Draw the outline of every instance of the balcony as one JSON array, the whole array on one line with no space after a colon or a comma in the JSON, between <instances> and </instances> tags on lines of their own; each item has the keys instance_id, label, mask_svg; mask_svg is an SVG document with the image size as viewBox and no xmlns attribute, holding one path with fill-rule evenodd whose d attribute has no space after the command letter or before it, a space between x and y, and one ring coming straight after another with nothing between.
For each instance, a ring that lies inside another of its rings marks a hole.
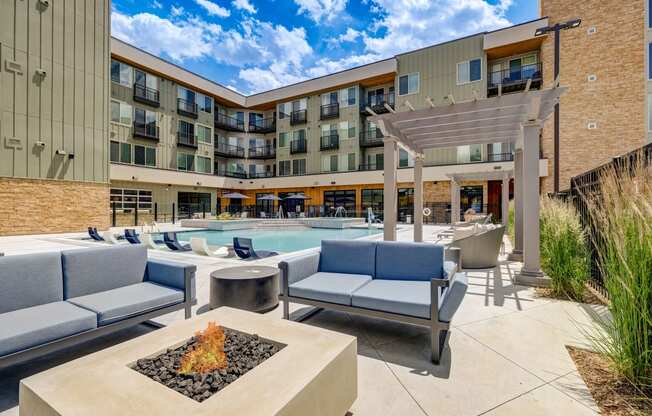
<instances>
[{"instance_id":1,"label":"balcony","mask_svg":"<svg viewBox=\"0 0 652 416\"><path fill-rule=\"evenodd\" d=\"M290 117L290 124L293 125L305 124L307 121L307 110L299 110L295 111L292 111Z\"/></svg>"},{"instance_id":2,"label":"balcony","mask_svg":"<svg viewBox=\"0 0 652 416\"><path fill-rule=\"evenodd\" d=\"M189 117L194 119L198 118L198 105L194 102L187 101L181 98L177 98L177 110L178 114Z\"/></svg>"},{"instance_id":3,"label":"balcony","mask_svg":"<svg viewBox=\"0 0 652 416\"><path fill-rule=\"evenodd\" d=\"M275 158L276 154L276 150L274 146L268 145L264 145L266 146L250 147L248 150L248 157L252 159L266 159Z\"/></svg>"},{"instance_id":4,"label":"balcony","mask_svg":"<svg viewBox=\"0 0 652 416\"><path fill-rule=\"evenodd\" d=\"M216 128L228 131L245 132L244 121L234 117L227 115L223 113L217 112L215 116L214 123L215 128Z\"/></svg>"},{"instance_id":5,"label":"balcony","mask_svg":"<svg viewBox=\"0 0 652 416\"><path fill-rule=\"evenodd\" d=\"M527 65L517 68L512 68L493 72L489 74L487 86L487 93L488 97L497 96L500 88L501 94L523 91L527 84L528 80L532 79L530 89L540 89L542 85L542 63Z\"/></svg>"},{"instance_id":6,"label":"balcony","mask_svg":"<svg viewBox=\"0 0 652 416\"><path fill-rule=\"evenodd\" d=\"M307 141L304 139L301 139L297 140L292 140L290 143L290 153L293 154L299 154L306 153L307 151Z\"/></svg>"},{"instance_id":7,"label":"balcony","mask_svg":"<svg viewBox=\"0 0 652 416\"><path fill-rule=\"evenodd\" d=\"M366 115L373 115L367 111L367 107L371 108L374 113L379 114L388 113L389 111L385 105L386 104L393 109L395 109L395 93L392 92L387 94L379 95L372 96L370 100L361 103L360 110L361 114Z\"/></svg>"},{"instance_id":8,"label":"balcony","mask_svg":"<svg viewBox=\"0 0 652 416\"><path fill-rule=\"evenodd\" d=\"M149 105L155 107L160 107L160 93L158 90L151 88L138 84L134 84L133 89L133 99L134 101Z\"/></svg>"},{"instance_id":9,"label":"balcony","mask_svg":"<svg viewBox=\"0 0 652 416\"><path fill-rule=\"evenodd\" d=\"M487 161L490 162L504 162L513 161L514 159L513 153L509 152L510 153L498 153L488 154L487 157Z\"/></svg>"},{"instance_id":10,"label":"balcony","mask_svg":"<svg viewBox=\"0 0 652 416\"><path fill-rule=\"evenodd\" d=\"M178 131L177 136L177 146L181 146L191 148L197 149L198 145L197 140L194 135L194 132L188 132Z\"/></svg>"},{"instance_id":11,"label":"balcony","mask_svg":"<svg viewBox=\"0 0 652 416\"><path fill-rule=\"evenodd\" d=\"M385 167L382 164L372 163L368 164L360 164L359 169L359 171L372 171L381 170Z\"/></svg>"},{"instance_id":12,"label":"balcony","mask_svg":"<svg viewBox=\"0 0 652 416\"><path fill-rule=\"evenodd\" d=\"M133 126L133 137L136 138L148 139L150 140L159 141L159 128L156 124L150 123L145 123L134 121Z\"/></svg>"},{"instance_id":13,"label":"balcony","mask_svg":"<svg viewBox=\"0 0 652 416\"><path fill-rule=\"evenodd\" d=\"M320 120L325 120L329 119L338 118L339 116L339 103L332 103L325 105L321 105L320 110Z\"/></svg>"},{"instance_id":14,"label":"balcony","mask_svg":"<svg viewBox=\"0 0 652 416\"><path fill-rule=\"evenodd\" d=\"M272 133L276 131L276 119L273 117L267 118L249 119L249 123L248 130L251 133L262 133L260 134Z\"/></svg>"},{"instance_id":15,"label":"balcony","mask_svg":"<svg viewBox=\"0 0 652 416\"><path fill-rule=\"evenodd\" d=\"M367 130L361 131L359 135L360 141L359 139L360 147L378 147L383 146L383 135L380 129L376 128Z\"/></svg>"},{"instance_id":16,"label":"balcony","mask_svg":"<svg viewBox=\"0 0 652 416\"><path fill-rule=\"evenodd\" d=\"M214 148L214 154L219 156L235 158L244 158L245 151L243 147L235 145L220 141L216 141Z\"/></svg>"},{"instance_id":17,"label":"balcony","mask_svg":"<svg viewBox=\"0 0 652 416\"><path fill-rule=\"evenodd\" d=\"M224 169L218 169L215 173L216 176L230 177L232 178L247 179L247 173L242 171L236 171Z\"/></svg>"},{"instance_id":18,"label":"balcony","mask_svg":"<svg viewBox=\"0 0 652 416\"><path fill-rule=\"evenodd\" d=\"M267 172L257 172L253 174L249 174L248 177L250 179L256 179L269 178L274 177L274 176L273 172L269 171Z\"/></svg>"},{"instance_id":19,"label":"balcony","mask_svg":"<svg viewBox=\"0 0 652 416\"><path fill-rule=\"evenodd\" d=\"M321 136L320 145L320 150L322 151L339 149L339 134L335 132L329 134Z\"/></svg>"}]
</instances>

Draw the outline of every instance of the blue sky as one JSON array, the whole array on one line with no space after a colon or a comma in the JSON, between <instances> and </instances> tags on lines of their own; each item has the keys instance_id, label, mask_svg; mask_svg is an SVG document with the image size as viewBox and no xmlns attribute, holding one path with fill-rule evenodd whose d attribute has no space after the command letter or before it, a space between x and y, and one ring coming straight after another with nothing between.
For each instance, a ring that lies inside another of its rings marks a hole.
<instances>
[{"instance_id":1,"label":"blue sky","mask_svg":"<svg viewBox=\"0 0 652 416\"><path fill-rule=\"evenodd\" d=\"M508 26L538 17L538 0L183 0L113 0L112 35L233 89L248 95L371 62L424 46L487 30Z\"/></svg>"}]
</instances>

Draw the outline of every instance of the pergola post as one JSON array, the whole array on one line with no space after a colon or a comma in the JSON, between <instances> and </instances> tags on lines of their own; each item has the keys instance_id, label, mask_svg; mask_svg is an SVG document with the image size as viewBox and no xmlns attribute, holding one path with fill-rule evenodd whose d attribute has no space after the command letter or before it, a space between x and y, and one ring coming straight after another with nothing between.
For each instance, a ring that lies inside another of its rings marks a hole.
<instances>
[{"instance_id":1,"label":"pergola post","mask_svg":"<svg viewBox=\"0 0 652 416\"><path fill-rule=\"evenodd\" d=\"M383 219L384 241L396 241L397 205L397 171L398 143L396 138L391 136L384 137L384 191L383 196L384 202L383 211Z\"/></svg>"},{"instance_id":2,"label":"pergola post","mask_svg":"<svg viewBox=\"0 0 652 416\"><path fill-rule=\"evenodd\" d=\"M424 160L423 155L419 154L415 157L414 168L414 182L415 186L414 191L414 239L415 242L423 242L423 183L422 178L423 164Z\"/></svg>"},{"instance_id":3,"label":"pergola post","mask_svg":"<svg viewBox=\"0 0 652 416\"><path fill-rule=\"evenodd\" d=\"M505 227L505 231L508 231L509 218L509 190L510 178L506 174L502 181L502 209L501 211L502 223Z\"/></svg>"},{"instance_id":4,"label":"pergola post","mask_svg":"<svg viewBox=\"0 0 652 416\"><path fill-rule=\"evenodd\" d=\"M523 150L519 148L515 150L514 155L514 235L515 239L513 248L511 253L509 254L508 259L512 261L523 261Z\"/></svg>"},{"instance_id":5,"label":"pergola post","mask_svg":"<svg viewBox=\"0 0 652 416\"><path fill-rule=\"evenodd\" d=\"M460 187L455 178L451 178L450 188L451 190L451 223L454 224L460 221Z\"/></svg>"},{"instance_id":6,"label":"pergola post","mask_svg":"<svg viewBox=\"0 0 652 416\"><path fill-rule=\"evenodd\" d=\"M523 124L523 164L522 168L523 186L523 228L527 231L527 235L523 242L523 267L520 274L516 276L516 283L540 286L546 286L550 283L541 270L540 255L539 192L540 188L539 181L539 160L541 121L530 121Z\"/></svg>"}]
</instances>

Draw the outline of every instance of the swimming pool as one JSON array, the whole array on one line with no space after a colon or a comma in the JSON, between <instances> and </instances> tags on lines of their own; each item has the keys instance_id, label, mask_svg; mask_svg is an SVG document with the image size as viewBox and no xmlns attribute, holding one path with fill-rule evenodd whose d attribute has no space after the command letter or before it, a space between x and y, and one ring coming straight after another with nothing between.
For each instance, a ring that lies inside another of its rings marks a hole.
<instances>
[{"instance_id":1,"label":"swimming pool","mask_svg":"<svg viewBox=\"0 0 652 416\"><path fill-rule=\"evenodd\" d=\"M379 229L354 228L342 229L321 229L311 228L287 229L276 228L272 229L250 229L227 231L201 230L197 231L185 231L177 233L178 239L187 242L192 237L206 238L209 245L224 245L233 243L233 237L252 238L255 249L260 249L284 252L290 252L312 248L321 246L321 240L343 240L354 239L382 233Z\"/></svg>"}]
</instances>

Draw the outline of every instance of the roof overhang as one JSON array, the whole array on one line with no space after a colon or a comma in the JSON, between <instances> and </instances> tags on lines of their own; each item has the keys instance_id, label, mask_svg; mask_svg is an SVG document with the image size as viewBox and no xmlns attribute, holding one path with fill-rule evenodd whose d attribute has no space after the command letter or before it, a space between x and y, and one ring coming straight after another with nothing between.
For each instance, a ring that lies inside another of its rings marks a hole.
<instances>
[{"instance_id":1,"label":"roof overhang","mask_svg":"<svg viewBox=\"0 0 652 416\"><path fill-rule=\"evenodd\" d=\"M497 59L503 57L516 55L538 49L547 36L543 36L535 37L535 32L537 28L548 26L548 17L543 18L531 21L525 23L486 33L484 36L484 47L488 60Z\"/></svg>"}]
</instances>

